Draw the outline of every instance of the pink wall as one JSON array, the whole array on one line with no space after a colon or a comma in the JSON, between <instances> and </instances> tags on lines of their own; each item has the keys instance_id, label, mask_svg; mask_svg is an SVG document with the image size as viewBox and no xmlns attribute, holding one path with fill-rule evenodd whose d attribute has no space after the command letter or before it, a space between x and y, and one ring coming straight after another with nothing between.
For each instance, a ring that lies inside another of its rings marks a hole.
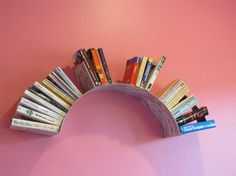
<instances>
[{"instance_id":1,"label":"pink wall","mask_svg":"<svg viewBox=\"0 0 236 176\"><path fill-rule=\"evenodd\" d=\"M79 175L148 176L161 175L165 176L180 175L231 176L236 175L235 163L236 127L235 115L236 99L236 68L236 33L236 2L228 0L182 1L156 1L114 0L110 1L52 0L33 1L27 0L0 0L0 7L0 91L0 172L0 176L27 175ZM123 76L126 59L136 55L149 55L155 57L165 55L168 60L153 90L154 94L170 81L179 77L183 78L199 101L200 106L207 105L210 112L209 118L214 118L217 122L217 128L211 130L183 136L165 139L161 138L162 133L159 125L148 111L131 98L115 93L109 92L92 94L83 98L71 112L60 135L51 138L42 136L9 130L10 119L16 106L16 102L22 95L24 90L37 80L41 80L53 69L57 66L71 66L71 56L77 48L87 48L90 47L103 47L109 64L113 80L120 80Z\"/></svg>"}]
</instances>

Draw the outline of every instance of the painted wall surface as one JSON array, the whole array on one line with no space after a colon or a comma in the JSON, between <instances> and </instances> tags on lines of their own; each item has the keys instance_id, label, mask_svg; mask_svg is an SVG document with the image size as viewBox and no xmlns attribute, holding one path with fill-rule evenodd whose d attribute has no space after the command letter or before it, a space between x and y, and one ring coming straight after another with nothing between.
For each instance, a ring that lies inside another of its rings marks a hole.
<instances>
[{"instance_id":1,"label":"painted wall surface","mask_svg":"<svg viewBox=\"0 0 236 176\"><path fill-rule=\"evenodd\" d=\"M91 0L43 0L39 1L29 0L0 0L0 118L0 176L28 176L54 175L61 176L67 175L86 176L98 175L127 176L170 176L175 175L190 176L236 176L235 160L236 130L235 111L236 103L236 32L236 1L224 0L185 1L145 0L112 0L108 1L104 0L97 1ZM57 66L66 67L72 67L71 57L77 48L103 47L113 80L117 81L122 79L126 60L136 55L157 57L164 54L168 59L153 89L155 94L170 81L177 78L183 78L199 102L199 106L207 105L210 113L209 117L217 121L217 128L210 130L183 136L163 139L160 125L149 111L132 98L113 92L94 93L82 98L76 106L70 113L61 134L53 137L49 137L9 130L9 125L17 103L24 90L36 81L40 81L52 70Z\"/></svg>"}]
</instances>

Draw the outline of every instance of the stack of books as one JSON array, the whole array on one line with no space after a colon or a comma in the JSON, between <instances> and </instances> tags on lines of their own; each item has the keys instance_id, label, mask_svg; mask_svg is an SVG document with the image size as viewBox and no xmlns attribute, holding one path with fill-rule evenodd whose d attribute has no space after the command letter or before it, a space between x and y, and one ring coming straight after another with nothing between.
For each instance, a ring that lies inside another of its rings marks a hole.
<instances>
[{"instance_id":1,"label":"stack of books","mask_svg":"<svg viewBox=\"0 0 236 176\"><path fill-rule=\"evenodd\" d=\"M150 91L162 67L166 60L167 59L163 56L158 59L156 59L156 60L151 57L135 57L128 60L127 60L124 77L123 78L123 83L133 85L147 90Z\"/></svg>"},{"instance_id":2,"label":"stack of books","mask_svg":"<svg viewBox=\"0 0 236 176\"><path fill-rule=\"evenodd\" d=\"M35 82L33 86L24 91L24 96L20 100L13 118L11 124L11 128L21 130L27 130L31 132L39 133L49 135L55 134L59 133L62 123L68 111L73 104L82 94L64 72L60 67L58 67L48 75L41 83Z\"/></svg>"},{"instance_id":3,"label":"stack of books","mask_svg":"<svg viewBox=\"0 0 236 176\"><path fill-rule=\"evenodd\" d=\"M187 94L191 91L190 90L182 79L176 79L170 83L158 94L158 98L162 101L169 110L176 121L180 128L181 133L184 134L192 132L206 129L215 127L215 121L213 120L206 120L205 116L209 114L208 113L207 107L201 107L200 110L197 106L198 103L196 99L193 95L189 95ZM197 121L197 123L194 122Z\"/></svg>"},{"instance_id":4,"label":"stack of books","mask_svg":"<svg viewBox=\"0 0 236 176\"><path fill-rule=\"evenodd\" d=\"M103 50L102 48L89 48L88 50L84 49L79 49L75 54L73 62L74 62L75 67L74 71L77 79L80 85L83 92L86 92L98 86L112 83L112 80L109 71L108 67Z\"/></svg>"}]
</instances>

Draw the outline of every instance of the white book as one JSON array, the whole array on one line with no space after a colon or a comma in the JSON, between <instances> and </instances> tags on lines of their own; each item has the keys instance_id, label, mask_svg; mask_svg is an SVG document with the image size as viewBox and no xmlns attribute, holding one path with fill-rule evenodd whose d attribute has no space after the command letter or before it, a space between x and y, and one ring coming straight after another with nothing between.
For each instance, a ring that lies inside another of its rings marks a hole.
<instances>
[{"instance_id":1,"label":"white book","mask_svg":"<svg viewBox=\"0 0 236 176\"><path fill-rule=\"evenodd\" d=\"M66 109L68 110L70 107L70 105L69 105L58 97L58 96L53 93L41 84L37 82L35 82L34 85L36 87L42 92L49 97L61 105Z\"/></svg>"},{"instance_id":2,"label":"white book","mask_svg":"<svg viewBox=\"0 0 236 176\"><path fill-rule=\"evenodd\" d=\"M57 66L56 71L63 80L72 88L77 96L78 97L80 97L82 94L74 84L68 77L60 67L58 67Z\"/></svg>"},{"instance_id":3,"label":"white book","mask_svg":"<svg viewBox=\"0 0 236 176\"><path fill-rule=\"evenodd\" d=\"M28 108L44 114L57 119L59 120L63 120L64 118L64 117L58 114L53 111L42 106L36 103L34 103L34 102L23 97L22 97L19 103L21 105Z\"/></svg>"},{"instance_id":4,"label":"white book","mask_svg":"<svg viewBox=\"0 0 236 176\"><path fill-rule=\"evenodd\" d=\"M60 125L62 121L46 115L35 111L28 108L26 108L20 105L18 105L16 112L21 115L28 118L33 120L35 121L47 123L55 125L60 126Z\"/></svg>"},{"instance_id":5,"label":"white book","mask_svg":"<svg viewBox=\"0 0 236 176\"><path fill-rule=\"evenodd\" d=\"M160 71L165 62L166 59L163 55L157 62L157 63L153 69L152 70L150 74L146 84L145 87L146 90L150 91Z\"/></svg>"},{"instance_id":6,"label":"white book","mask_svg":"<svg viewBox=\"0 0 236 176\"><path fill-rule=\"evenodd\" d=\"M53 105L49 103L40 97L33 93L28 90L25 90L24 95L30 99L43 106L44 106L57 113L60 115L65 116L66 114L65 112Z\"/></svg>"},{"instance_id":7,"label":"white book","mask_svg":"<svg viewBox=\"0 0 236 176\"><path fill-rule=\"evenodd\" d=\"M57 82L61 89L63 89L65 93L66 92L72 99L77 100L78 98L76 94L74 92L61 78L53 71L50 75L49 73L49 77L53 77L53 81L55 78Z\"/></svg>"},{"instance_id":8,"label":"white book","mask_svg":"<svg viewBox=\"0 0 236 176\"><path fill-rule=\"evenodd\" d=\"M13 129L25 131L29 131L35 133L43 134L48 135L54 135L59 133L60 127L59 127L55 125L48 124L37 122L26 120L14 118L12 118L11 127Z\"/></svg>"}]
</instances>

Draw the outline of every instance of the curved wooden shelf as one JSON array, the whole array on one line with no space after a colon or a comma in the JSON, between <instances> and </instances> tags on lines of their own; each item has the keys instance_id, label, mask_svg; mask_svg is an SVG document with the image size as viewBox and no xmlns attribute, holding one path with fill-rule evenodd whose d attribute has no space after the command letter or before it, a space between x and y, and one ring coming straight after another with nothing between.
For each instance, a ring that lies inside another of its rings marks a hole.
<instances>
[{"instance_id":1,"label":"curved wooden shelf","mask_svg":"<svg viewBox=\"0 0 236 176\"><path fill-rule=\"evenodd\" d=\"M131 96L146 106L154 115L159 121L163 129L164 135L164 137L168 137L181 135L179 128L174 118L170 112L162 102L155 96L151 93L145 90L131 85L120 83L111 83L113 84L102 85L104 86L97 87L85 93L82 97L93 92L101 91L105 91L109 90L110 91L116 91L124 93L126 95ZM70 109L71 110L80 99L81 98L79 98ZM61 129L62 131L63 125L62 123L60 131Z\"/></svg>"}]
</instances>

